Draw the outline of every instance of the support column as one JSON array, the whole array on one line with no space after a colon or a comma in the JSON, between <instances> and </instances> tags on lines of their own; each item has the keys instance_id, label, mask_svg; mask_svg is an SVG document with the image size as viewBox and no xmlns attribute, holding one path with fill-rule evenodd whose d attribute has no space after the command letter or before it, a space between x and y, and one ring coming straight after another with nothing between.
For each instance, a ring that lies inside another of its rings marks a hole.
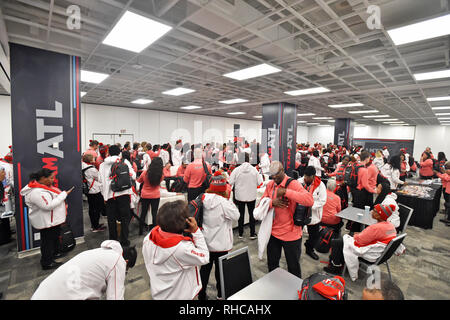
<instances>
[{"instance_id":1,"label":"support column","mask_svg":"<svg viewBox=\"0 0 450 320\"><path fill-rule=\"evenodd\" d=\"M354 122L352 119L348 118L343 118L339 119L335 119L335 126L334 143L335 145L344 147L348 149L351 147L353 139L354 129Z\"/></svg>"}]
</instances>

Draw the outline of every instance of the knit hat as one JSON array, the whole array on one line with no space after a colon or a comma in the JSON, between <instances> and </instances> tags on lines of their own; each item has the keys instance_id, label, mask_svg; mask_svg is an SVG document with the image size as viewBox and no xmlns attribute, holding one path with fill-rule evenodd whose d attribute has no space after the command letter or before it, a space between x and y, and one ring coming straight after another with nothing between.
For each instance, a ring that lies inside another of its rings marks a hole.
<instances>
[{"instance_id":1,"label":"knit hat","mask_svg":"<svg viewBox=\"0 0 450 320\"><path fill-rule=\"evenodd\" d=\"M379 214L381 218L385 221L390 217L395 210L396 209L395 205L389 204L391 205L382 205L378 204L374 206L374 210Z\"/></svg>"},{"instance_id":2,"label":"knit hat","mask_svg":"<svg viewBox=\"0 0 450 320\"><path fill-rule=\"evenodd\" d=\"M210 183L210 188L209 186L210 191L215 192L225 192L227 189L227 182L225 176L224 177L221 170L218 171L216 171L212 177Z\"/></svg>"}]
</instances>

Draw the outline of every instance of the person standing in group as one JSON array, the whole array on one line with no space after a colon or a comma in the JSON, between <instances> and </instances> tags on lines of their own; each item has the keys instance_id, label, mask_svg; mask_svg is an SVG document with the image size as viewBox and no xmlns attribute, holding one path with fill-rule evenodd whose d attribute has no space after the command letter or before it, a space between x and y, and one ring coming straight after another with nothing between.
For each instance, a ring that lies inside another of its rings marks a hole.
<instances>
[{"instance_id":1,"label":"person standing in group","mask_svg":"<svg viewBox=\"0 0 450 320\"><path fill-rule=\"evenodd\" d=\"M391 190L396 190L398 187L398 185L403 185L408 184L400 179L401 173L401 159L399 155L395 155L393 156L392 156L388 163L382 167L381 174L385 177L387 178L390 183L390 186Z\"/></svg>"},{"instance_id":2,"label":"person standing in group","mask_svg":"<svg viewBox=\"0 0 450 320\"><path fill-rule=\"evenodd\" d=\"M260 160L259 167L262 171L262 173L268 175L271 162L271 161L268 154L265 152L261 152L259 156Z\"/></svg>"},{"instance_id":3,"label":"person standing in group","mask_svg":"<svg viewBox=\"0 0 450 320\"><path fill-rule=\"evenodd\" d=\"M160 145L153 145L153 148L148 150L150 151L148 152L151 159L152 161L155 157L159 157L161 150Z\"/></svg>"},{"instance_id":4,"label":"person standing in group","mask_svg":"<svg viewBox=\"0 0 450 320\"><path fill-rule=\"evenodd\" d=\"M315 260L319 260L319 256L315 253L314 249L319 239L320 225L321 219L322 221L323 207L327 201L327 195L326 188L324 184L318 176L316 176L316 171L314 167L308 166L305 170L303 177L298 180L303 186L307 191L313 195L314 203L311 209L311 222L307 225L308 235L308 240L305 241L306 254Z\"/></svg>"},{"instance_id":5,"label":"person standing in group","mask_svg":"<svg viewBox=\"0 0 450 320\"><path fill-rule=\"evenodd\" d=\"M321 166L319 156L320 158L319 152L318 150L314 150L309 160L308 165L314 167L316 171L316 176L320 177L318 178L322 177L322 173L325 169Z\"/></svg>"},{"instance_id":6,"label":"person standing in group","mask_svg":"<svg viewBox=\"0 0 450 320\"><path fill-rule=\"evenodd\" d=\"M97 151L99 146L99 142L96 140L89 140L89 149L88 149L82 154L90 154L94 157L94 161L96 161L96 159L98 156Z\"/></svg>"},{"instance_id":7,"label":"person standing in group","mask_svg":"<svg viewBox=\"0 0 450 320\"><path fill-rule=\"evenodd\" d=\"M384 157L387 161L389 158L389 156L390 154L388 149L387 146L385 146L384 145L383 150L382 152Z\"/></svg>"},{"instance_id":8,"label":"person standing in group","mask_svg":"<svg viewBox=\"0 0 450 320\"><path fill-rule=\"evenodd\" d=\"M194 161L187 166L183 179L186 184L187 182L188 194L188 202L195 199L201 193L205 192L205 188L203 184L206 178L205 165L211 175L211 166L203 161L203 154L202 149L196 148L194 151Z\"/></svg>"},{"instance_id":9,"label":"person standing in group","mask_svg":"<svg viewBox=\"0 0 450 320\"><path fill-rule=\"evenodd\" d=\"M377 179L379 172L379 171L378 167L374 164L372 160L368 160L370 161L366 164L367 172L368 177L367 177L370 190L375 190L377 186ZM373 206L373 202L375 193L370 194L372 195L368 195L368 197L371 197L371 206Z\"/></svg>"},{"instance_id":10,"label":"person standing in group","mask_svg":"<svg viewBox=\"0 0 450 320\"><path fill-rule=\"evenodd\" d=\"M100 164L104 162L104 160L107 156L108 152L108 146L104 145L101 143L99 143L99 149L98 147L99 155L96 160L94 157L95 165L96 169L98 170L100 166Z\"/></svg>"},{"instance_id":11,"label":"person standing in group","mask_svg":"<svg viewBox=\"0 0 450 320\"><path fill-rule=\"evenodd\" d=\"M330 177L336 177L336 190L332 190L340 197L341 201L341 206L342 210L348 207L348 190L347 186L344 181L344 176L346 167L347 167L350 162L351 157L347 155L343 155L341 163L338 163L336 170L328 175Z\"/></svg>"},{"instance_id":12,"label":"person standing in group","mask_svg":"<svg viewBox=\"0 0 450 320\"><path fill-rule=\"evenodd\" d=\"M98 172L94 165L93 155L89 154L84 154L83 157L82 168L83 176L89 189L86 195L88 199L89 213L91 224L91 232L100 232L106 230L106 227L99 223L100 216L105 216L105 205L103 197L101 193L101 185L99 181Z\"/></svg>"},{"instance_id":13,"label":"person standing in group","mask_svg":"<svg viewBox=\"0 0 450 320\"><path fill-rule=\"evenodd\" d=\"M151 207L152 221L150 229L156 224L156 216L158 211L161 193L160 183L164 180L162 159L159 157L155 157L151 163L148 169L144 171L138 179L137 182L144 184L141 189L141 216L140 214L141 221L145 221L149 207ZM140 222L139 227L139 235L143 235L144 224ZM167 191L167 195L176 195L176 193L168 192ZM165 191L167 189L162 189Z\"/></svg>"},{"instance_id":14,"label":"person standing in group","mask_svg":"<svg viewBox=\"0 0 450 320\"><path fill-rule=\"evenodd\" d=\"M336 180L330 178L327 183L327 189L326 191L327 195L327 199L325 204L323 207L323 212L321 221L320 226L328 227L333 228L337 235L340 235L340 230L343 224L342 219L336 216L341 210L341 200L339 196L334 192L336 189Z\"/></svg>"},{"instance_id":15,"label":"person standing in group","mask_svg":"<svg viewBox=\"0 0 450 320\"><path fill-rule=\"evenodd\" d=\"M380 171L381 169L381 168L384 164L383 156L383 152L381 150L377 150L375 154L375 160L374 158L373 163Z\"/></svg>"},{"instance_id":16,"label":"person standing in group","mask_svg":"<svg viewBox=\"0 0 450 320\"><path fill-rule=\"evenodd\" d=\"M263 178L258 172L256 168L249 163L250 159L249 153L244 153L244 163L239 166L231 173L229 182L234 188L234 197L240 213L238 228L239 238L243 238L244 225L245 207L247 206L249 215L250 231L250 239L256 239L255 222L253 214L255 206L257 194L257 189L263 182Z\"/></svg>"},{"instance_id":17,"label":"person standing in group","mask_svg":"<svg viewBox=\"0 0 450 320\"><path fill-rule=\"evenodd\" d=\"M267 186L262 198L267 197L271 199L269 209L274 208L275 216L273 221L271 235L267 247L267 259L269 272L279 267L279 263L281 256L281 251L283 248L289 272L301 278L301 269L299 261L301 254L302 227L294 225L293 215L298 203L308 207L312 207L314 203L314 199L311 193L305 190L297 180L292 181L287 188L285 187L289 177L285 174L283 166L280 161L273 161L270 166L269 173L272 180Z\"/></svg>"},{"instance_id":18,"label":"person standing in group","mask_svg":"<svg viewBox=\"0 0 450 320\"><path fill-rule=\"evenodd\" d=\"M134 266L137 258L137 252L135 247L126 247L122 248L119 242L112 240L107 240L102 242L99 248L83 251L65 263L40 283L30 300L100 300L105 293L107 300L124 300L125 286L125 279L127 271Z\"/></svg>"},{"instance_id":19,"label":"person standing in group","mask_svg":"<svg viewBox=\"0 0 450 320\"><path fill-rule=\"evenodd\" d=\"M182 148L182 142L181 140L177 140L174 148L172 151L172 161L174 166L177 167L181 166L182 162L182 155L183 157Z\"/></svg>"},{"instance_id":20,"label":"person standing in group","mask_svg":"<svg viewBox=\"0 0 450 320\"><path fill-rule=\"evenodd\" d=\"M128 188L121 191L115 192L111 189L111 169L114 164L123 164L127 166L130 177L130 179L135 180L136 178L136 174L131 165L127 160L121 160L119 156L120 154L120 149L116 144L109 147L109 155L100 166L99 173L99 181L102 187L102 194L106 204L106 212L108 220L109 238L111 240L118 240L117 221L121 222L120 242L122 246L129 246L129 242L128 237L130 217L131 212L130 207L130 197L133 192L131 186Z\"/></svg>"},{"instance_id":21,"label":"person standing in group","mask_svg":"<svg viewBox=\"0 0 450 320\"><path fill-rule=\"evenodd\" d=\"M170 159L170 155L168 151L167 150L168 148L168 144L164 144L160 150L160 152L159 156L162 160L163 162L163 166L165 166L168 162L169 164Z\"/></svg>"},{"instance_id":22,"label":"person standing in group","mask_svg":"<svg viewBox=\"0 0 450 320\"><path fill-rule=\"evenodd\" d=\"M230 193L227 189L227 184L225 176L223 176L222 171L216 171L211 181L210 188L206 190L203 200L203 219L202 230L209 252L209 263L202 266L200 270L202 289L198 296L199 300L207 300L206 290L209 280L210 273L214 263L215 269L216 287L218 295L218 299L221 299L221 290L219 272L219 258L229 252L233 247L233 236L232 223L239 219L239 211L233 202L229 200Z\"/></svg>"},{"instance_id":23,"label":"person standing in group","mask_svg":"<svg viewBox=\"0 0 450 320\"><path fill-rule=\"evenodd\" d=\"M400 156L400 175L399 179L404 182L406 181L406 179L407 175L410 170L410 168L407 157L406 156L404 153L400 153L399 158Z\"/></svg>"},{"instance_id":24,"label":"person standing in group","mask_svg":"<svg viewBox=\"0 0 450 320\"><path fill-rule=\"evenodd\" d=\"M53 186L55 176L55 172L44 168L30 175L30 182L19 192L23 196L26 204L29 208L29 221L32 227L40 231L41 245L40 244L41 253L41 258L40 262L43 270L55 269L61 265L61 263L56 262L55 259L62 257L63 253L57 252L58 244L58 238L60 234L60 227L66 220L67 210L65 200L72 191L73 187L67 191L63 191Z\"/></svg>"}]
</instances>

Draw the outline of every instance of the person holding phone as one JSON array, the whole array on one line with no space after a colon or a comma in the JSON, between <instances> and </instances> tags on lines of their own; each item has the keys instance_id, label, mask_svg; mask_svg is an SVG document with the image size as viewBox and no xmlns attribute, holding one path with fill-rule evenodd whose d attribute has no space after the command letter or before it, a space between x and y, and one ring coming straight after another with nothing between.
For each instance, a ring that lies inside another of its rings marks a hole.
<instances>
[{"instance_id":1,"label":"person holding phone","mask_svg":"<svg viewBox=\"0 0 450 320\"><path fill-rule=\"evenodd\" d=\"M60 233L60 226L66 221L67 207L65 200L69 194L73 191L74 187L64 192L53 186L54 180L55 172L46 168L44 168L30 175L30 181L19 193L24 197L26 205L29 207L29 221L34 228L40 231L41 239L41 265L43 270L55 269L62 264L54 260L63 256L57 251L57 247L58 237Z\"/></svg>"}]
</instances>

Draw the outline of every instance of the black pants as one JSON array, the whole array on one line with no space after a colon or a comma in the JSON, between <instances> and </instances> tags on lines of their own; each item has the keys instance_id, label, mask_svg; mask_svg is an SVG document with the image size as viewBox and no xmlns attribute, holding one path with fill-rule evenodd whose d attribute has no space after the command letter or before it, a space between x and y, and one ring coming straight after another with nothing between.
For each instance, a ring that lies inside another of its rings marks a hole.
<instances>
[{"instance_id":1,"label":"black pants","mask_svg":"<svg viewBox=\"0 0 450 320\"><path fill-rule=\"evenodd\" d=\"M142 205L141 212L141 221L145 222L149 207L151 206L152 221L152 225L156 226L156 216L158 211L160 200L160 198L150 199L141 198L141 207ZM140 233L142 233L144 226L141 222L139 226Z\"/></svg>"},{"instance_id":2,"label":"black pants","mask_svg":"<svg viewBox=\"0 0 450 320\"><path fill-rule=\"evenodd\" d=\"M329 224L326 224L321 222L320 225L322 227L327 227L332 228L335 232L337 236L340 236L340 232L343 225L343 223L342 221L337 224L332 224L334 225Z\"/></svg>"},{"instance_id":3,"label":"black pants","mask_svg":"<svg viewBox=\"0 0 450 320\"><path fill-rule=\"evenodd\" d=\"M337 195L340 197L341 201L341 209L343 210L348 207L348 195L347 186L342 186L341 184L336 191L336 195Z\"/></svg>"},{"instance_id":4,"label":"black pants","mask_svg":"<svg viewBox=\"0 0 450 320\"><path fill-rule=\"evenodd\" d=\"M130 243L128 239L129 231L129 224L131 216L130 209L130 195L125 195L109 199L106 203L106 211L108 220L109 238L111 240L118 240L117 227L116 221L120 221L121 225L120 242L122 246L129 246Z\"/></svg>"},{"instance_id":5,"label":"black pants","mask_svg":"<svg viewBox=\"0 0 450 320\"><path fill-rule=\"evenodd\" d=\"M105 206L103 197L101 193L99 192L100 193L93 194L89 194L87 195L89 208L89 215L91 223L91 227L92 229L96 229L99 227L99 223L100 215L106 215L105 210Z\"/></svg>"},{"instance_id":6,"label":"black pants","mask_svg":"<svg viewBox=\"0 0 450 320\"><path fill-rule=\"evenodd\" d=\"M239 236L243 235L244 228L245 206L247 206L248 211L249 215L250 233L251 236L256 235L255 228L255 220L253 214L253 213L255 206L256 200L248 202L244 202L236 200L235 201L235 202L237 206L240 213L240 217L238 221L238 228Z\"/></svg>"},{"instance_id":7,"label":"black pants","mask_svg":"<svg viewBox=\"0 0 450 320\"><path fill-rule=\"evenodd\" d=\"M399 179L404 182L406 181L407 174L406 176L406 174L404 175L400 175Z\"/></svg>"},{"instance_id":8,"label":"black pants","mask_svg":"<svg viewBox=\"0 0 450 320\"><path fill-rule=\"evenodd\" d=\"M342 238L338 238L331 241L331 246L330 263L334 266L344 266L345 262L344 258L343 249L344 243Z\"/></svg>"},{"instance_id":9,"label":"black pants","mask_svg":"<svg viewBox=\"0 0 450 320\"><path fill-rule=\"evenodd\" d=\"M60 225L40 230L41 244L40 243L41 255L41 262L40 260L42 266L47 266L51 264L54 260L54 255L57 254L58 242L58 238L60 234Z\"/></svg>"},{"instance_id":10,"label":"black pants","mask_svg":"<svg viewBox=\"0 0 450 320\"><path fill-rule=\"evenodd\" d=\"M420 179L426 180L431 179L433 179L434 176L424 176L420 175Z\"/></svg>"},{"instance_id":11,"label":"black pants","mask_svg":"<svg viewBox=\"0 0 450 320\"><path fill-rule=\"evenodd\" d=\"M195 199L196 197L205 191L204 187L199 187L197 188L189 188L187 189L188 197L188 202Z\"/></svg>"},{"instance_id":12,"label":"black pants","mask_svg":"<svg viewBox=\"0 0 450 320\"><path fill-rule=\"evenodd\" d=\"M200 271L200 275L202 284L202 288L198 295L199 300L206 300L206 291L209 279L213 264L214 264L215 268L215 274L217 294L218 298L222 296L220 281L219 264L219 257L220 257L229 253L225 251L223 252L210 252L210 259L208 264L201 266Z\"/></svg>"},{"instance_id":13,"label":"black pants","mask_svg":"<svg viewBox=\"0 0 450 320\"><path fill-rule=\"evenodd\" d=\"M371 211L373 208L373 194L364 189L360 190L356 189L352 189L351 192L352 192L353 202L353 207L361 209L365 209L365 206L369 206ZM356 222L350 221L349 222L348 226L350 227L350 231L353 232L359 232L361 229L361 224Z\"/></svg>"},{"instance_id":14,"label":"black pants","mask_svg":"<svg viewBox=\"0 0 450 320\"><path fill-rule=\"evenodd\" d=\"M444 188L444 196L445 202L450 202L450 194L446 193Z\"/></svg>"},{"instance_id":15,"label":"black pants","mask_svg":"<svg viewBox=\"0 0 450 320\"><path fill-rule=\"evenodd\" d=\"M307 250L309 251L313 251L319 239L320 225L320 223L318 223L314 225L307 225L308 235L308 240L305 241L305 245Z\"/></svg>"},{"instance_id":16,"label":"black pants","mask_svg":"<svg viewBox=\"0 0 450 320\"><path fill-rule=\"evenodd\" d=\"M267 247L267 252L268 268L269 272L279 267L279 262L281 257L281 253L282 247L284 250L284 255L285 255L288 268L288 271L292 274L296 275L297 277L301 278L300 256L301 256L301 238L297 240L293 241L283 241L271 235Z\"/></svg>"}]
</instances>

